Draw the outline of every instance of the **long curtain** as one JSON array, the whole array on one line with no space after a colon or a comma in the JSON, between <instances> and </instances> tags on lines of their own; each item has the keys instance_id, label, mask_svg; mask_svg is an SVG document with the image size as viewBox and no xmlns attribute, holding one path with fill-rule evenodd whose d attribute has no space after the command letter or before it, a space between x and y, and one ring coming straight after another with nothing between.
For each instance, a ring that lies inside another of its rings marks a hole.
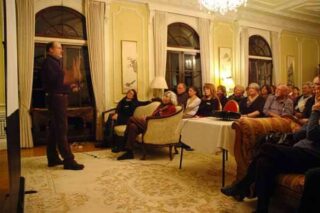
<instances>
[{"instance_id":1,"label":"long curtain","mask_svg":"<svg viewBox=\"0 0 320 213\"><path fill-rule=\"evenodd\" d=\"M202 81L203 82L209 82L210 80L210 20L203 18L199 18L198 23L199 34L200 40L200 47L201 61Z\"/></svg>"},{"instance_id":2,"label":"long curtain","mask_svg":"<svg viewBox=\"0 0 320 213\"><path fill-rule=\"evenodd\" d=\"M18 0L16 1L17 13L17 22L18 44L18 60L19 98L20 102L19 104L20 112L19 116L20 122L20 135L21 147L26 148L33 147L33 144L31 128L31 117L29 111L31 105L32 91L33 76L34 40L35 24L34 13L34 0L26 0L22 1Z\"/></svg>"},{"instance_id":3,"label":"long curtain","mask_svg":"<svg viewBox=\"0 0 320 213\"><path fill-rule=\"evenodd\" d=\"M154 22L154 36L155 44L154 42L155 56L155 77L164 77L165 79L166 67L167 46L167 17L165 12L156 11L155 13Z\"/></svg>"},{"instance_id":4,"label":"long curtain","mask_svg":"<svg viewBox=\"0 0 320 213\"><path fill-rule=\"evenodd\" d=\"M104 98L104 89L105 91L104 82L105 54L104 48L105 40L104 28L105 10L105 3L91 0L86 1L85 9L87 30L87 39L88 43L89 59L91 74L93 88L96 106L96 140L102 140L103 136L102 131L102 114L104 107L105 103Z\"/></svg>"}]
</instances>

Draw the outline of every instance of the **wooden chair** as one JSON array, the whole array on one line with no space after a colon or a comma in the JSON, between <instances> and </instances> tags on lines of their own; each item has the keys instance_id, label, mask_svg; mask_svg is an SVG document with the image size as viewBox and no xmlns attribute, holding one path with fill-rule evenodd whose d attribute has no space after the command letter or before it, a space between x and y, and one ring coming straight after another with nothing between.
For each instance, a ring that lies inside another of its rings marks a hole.
<instances>
[{"instance_id":1,"label":"wooden chair","mask_svg":"<svg viewBox=\"0 0 320 213\"><path fill-rule=\"evenodd\" d=\"M237 102L234 100L228 100L223 109L223 111L232 112L238 112L236 113L240 112L239 106L238 102Z\"/></svg>"}]
</instances>

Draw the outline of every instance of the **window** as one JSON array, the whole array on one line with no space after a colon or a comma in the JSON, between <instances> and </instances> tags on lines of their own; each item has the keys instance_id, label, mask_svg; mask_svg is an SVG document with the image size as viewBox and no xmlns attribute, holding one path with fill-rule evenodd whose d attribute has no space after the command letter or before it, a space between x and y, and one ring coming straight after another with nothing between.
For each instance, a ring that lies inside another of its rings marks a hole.
<instances>
[{"instance_id":1,"label":"window","mask_svg":"<svg viewBox=\"0 0 320 213\"><path fill-rule=\"evenodd\" d=\"M265 39L260 36L256 35L254 35L249 38L249 83L254 82L260 84L258 85L262 85L266 84L271 85L272 83L272 68L273 70L272 55L271 50L268 44Z\"/></svg>"},{"instance_id":2,"label":"window","mask_svg":"<svg viewBox=\"0 0 320 213\"><path fill-rule=\"evenodd\" d=\"M72 9L65 7L59 6L55 6L44 9L37 13L35 23L36 21L35 32L35 36L50 37L63 38L78 39L82 39L86 40L85 19L83 15Z\"/></svg>"},{"instance_id":3,"label":"window","mask_svg":"<svg viewBox=\"0 0 320 213\"><path fill-rule=\"evenodd\" d=\"M167 53L166 79L169 89L174 90L178 83L182 82L189 86L194 86L201 91L202 84L201 79L201 71L200 52L200 48L199 37L195 30L189 26L183 23L173 23L168 26Z\"/></svg>"},{"instance_id":4,"label":"window","mask_svg":"<svg viewBox=\"0 0 320 213\"><path fill-rule=\"evenodd\" d=\"M67 70L71 67L74 59L78 57L81 59L80 68L83 77L83 81L79 82L81 89L77 92L71 92L69 95L69 107L67 111L69 128L68 137L69 141L80 140L89 140L94 139L94 123L95 119L94 113L95 105L90 73L88 51L86 44L85 16L70 8L59 6L55 6L41 10L36 14L35 29L35 37L34 68L32 98L31 109L32 107L33 136L35 144L44 143L46 135L46 130L48 123L46 105L46 95L41 82L40 72L43 61L46 56L46 44L57 38L62 41L63 55L63 67Z\"/></svg>"}]
</instances>

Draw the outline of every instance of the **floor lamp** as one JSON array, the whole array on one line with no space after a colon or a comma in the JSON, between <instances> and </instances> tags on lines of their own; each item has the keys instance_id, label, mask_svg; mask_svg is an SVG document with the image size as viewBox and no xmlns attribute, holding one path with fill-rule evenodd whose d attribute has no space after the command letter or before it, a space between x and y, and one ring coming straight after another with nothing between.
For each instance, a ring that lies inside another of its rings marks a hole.
<instances>
[{"instance_id":1,"label":"floor lamp","mask_svg":"<svg viewBox=\"0 0 320 213\"><path fill-rule=\"evenodd\" d=\"M168 88L165 78L161 76L156 76L158 77L155 77L151 83L151 87L153 90L153 96L156 98L162 98L164 89L168 89Z\"/></svg>"}]
</instances>

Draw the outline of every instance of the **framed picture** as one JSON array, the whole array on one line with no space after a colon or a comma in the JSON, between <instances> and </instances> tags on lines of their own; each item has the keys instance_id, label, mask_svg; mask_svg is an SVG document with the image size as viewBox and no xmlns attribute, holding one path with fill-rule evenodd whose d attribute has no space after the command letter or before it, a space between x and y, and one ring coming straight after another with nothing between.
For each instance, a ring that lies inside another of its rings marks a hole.
<instances>
[{"instance_id":1,"label":"framed picture","mask_svg":"<svg viewBox=\"0 0 320 213\"><path fill-rule=\"evenodd\" d=\"M287 72L287 84L290 85L294 85L294 80L295 64L295 60L294 56L292 56L288 55L287 58L287 64L286 62L287 66L286 68Z\"/></svg>"},{"instance_id":2,"label":"framed picture","mask_svg":"<svg viewBox=\"0 0 320 213\"><path fill-rule=\"evenodd\" d=\"M221 47L219 49L219 64L220 76L223 78L228 78L232 76L232 53L231 48Z\"/></svg>"},{"instance_id":3,"label":"framed picture","mask_svg":"<svg viewBox=\"0 0 320 213\"><path fill-rule=\"evenodd\" d=\"M136 41L132 41L122 40L121 43L121 56L122 62L121 60L122 66L122 93L126 93L129 89L133 89L137 90L137 74L138 70L137 65L137 43Z\"/></svg>"}]
</instances>

